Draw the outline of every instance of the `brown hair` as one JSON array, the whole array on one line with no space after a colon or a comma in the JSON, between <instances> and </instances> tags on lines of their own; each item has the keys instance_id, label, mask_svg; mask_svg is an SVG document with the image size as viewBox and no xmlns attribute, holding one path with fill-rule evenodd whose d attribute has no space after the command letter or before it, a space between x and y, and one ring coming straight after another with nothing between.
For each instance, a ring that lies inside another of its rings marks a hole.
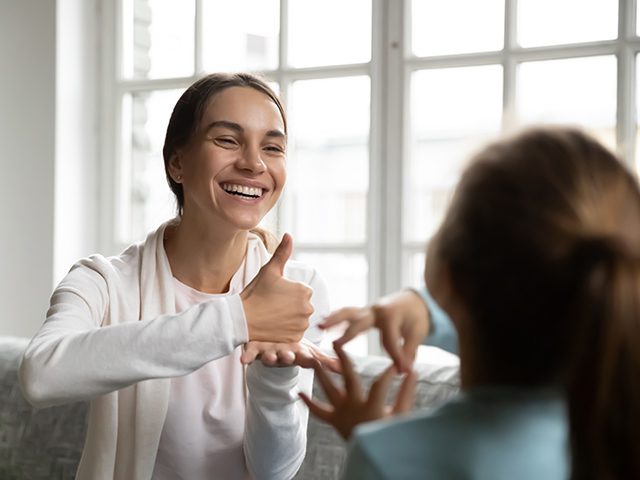
<instances>
[{"instance_id":1,"label":"brown hair","mask_svg":"<svg viewBox=\"0 0 640 480\"><path fill-rule=\"evenodd\" d=\"M214 73L201 78L194 83L184 92L175 105L168 125L163 148L163 153L166 179L176 198L178 215L182 214L184 206L184 194L182 185L174 181L169 172L169 162L176 151L187 145L199 128L202 117L210 100L217 94L228 88L235 87L245 87L252 88L268 96L276 105L280 112L284 123L285 133L287 133L287 120L284 108L276 93L272 89L265 80L255 75L247 73ZM276 240L273 234L263 229L256 228L251 231L256 233L263 241L269 250L273 251L276 245Z\"/></svg>"},{"instance_id":2,"label":"brown hair","mask_svg":"<svg viewBox=\"0 0 640 480\"><path fill-rule=\"evenodd\" d=\"M496 383L515 385L557 385L566 390L568 398L574 478L640 478L640 347L633 345L640 340L640 193L636 179L613 154L589 136L575 129L537 128L493 144L480 152L462 177L431 253L449 270L456 294L472 318L473 336L482 359Z\"/></svg>"}]
</instances>

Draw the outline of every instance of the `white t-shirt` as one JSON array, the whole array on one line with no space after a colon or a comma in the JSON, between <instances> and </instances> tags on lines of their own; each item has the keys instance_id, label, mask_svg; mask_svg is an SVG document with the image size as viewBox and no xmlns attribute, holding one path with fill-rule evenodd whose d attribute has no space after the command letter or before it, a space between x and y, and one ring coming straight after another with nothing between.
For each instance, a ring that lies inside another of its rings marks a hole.
<instances>
[{"instance_id":1,"label":"white t-shirt","mask_svg":"<svg viewBox=\"0 0 640 480\"><path fill-rule=\"evenodd\" d=\"M241 479L250 478L246 467L243 449L246 405L245 368L240 361L242 346L236 348L232 354L208 363L193 373L171 379L169 406L161 436L152 480L168 480ZM203 293L188 286L174 278L176 314L192 306L222 295ZM240 293L245 287L244 263L231 280L229 294Z\"/></svg>"}]
</instances>

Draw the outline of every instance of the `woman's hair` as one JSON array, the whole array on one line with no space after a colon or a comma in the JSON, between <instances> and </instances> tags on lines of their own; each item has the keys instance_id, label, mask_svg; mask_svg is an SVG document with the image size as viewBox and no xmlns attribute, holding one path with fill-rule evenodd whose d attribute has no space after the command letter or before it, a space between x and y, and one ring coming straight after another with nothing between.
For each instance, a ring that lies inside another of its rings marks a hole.
<instances>
[{"instance_id":1,"label":"woman's hair","mask_svg":"<svg viewBox=\"0 0 640 480\"><path fill-rule=\"evenodd\" d=\"M177 102L174 108L168 124L163 150L165 173L169 186L176 198L178 214L182 214L184 206L184 194L182 185L174 181L169 172L169 163L173 155L181 148L185 147L190 141L199 128L205 111L211 99L217 94L228 88L235 87L245 87L252 88L266 95L273 101L280 111L284 125L285 133L287 133L287 120L284 108L277 95L265 80L255 75L247 73L214 73L201 78L191 85L182 95ZM262 229L258 228L251 230L261 238L269 250L275 247L273 235Z\"/></svg>"},{"instance_id":2,"label":"woman's hair","mask_svg":"<svg viewBox=\"0 0 640 480\"><path fill-rule=\"evenodd\" d=\"M432 254L448 268L456 295L471 316L471 334L485 367L496 383L515 385L558 385L568 393L574 478L640 478L640 344L640 286L640 193L636 179L613 154L589 136L575 129L537 128L493 144L480 152L465 172L454 195L448 214L437 235Z\"/></svg>"}]
</instances>

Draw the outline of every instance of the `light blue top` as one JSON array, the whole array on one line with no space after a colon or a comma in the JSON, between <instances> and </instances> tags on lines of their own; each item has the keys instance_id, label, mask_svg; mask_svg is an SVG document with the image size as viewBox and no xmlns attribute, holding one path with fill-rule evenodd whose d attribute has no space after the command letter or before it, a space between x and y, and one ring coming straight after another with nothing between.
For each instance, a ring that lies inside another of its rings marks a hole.
<instances>
[{"instance_id":1,"label":"light blue top","mask_svg":"<svg viewBox=\"0 0 640 480\"><path fill-rule=\"evenodd\" d=\"M420 295L427 306L430 314L430 324L429 333L423 342L426 345L436 346L452 353L458 354L458 341L457 332L450 318L447 314L436 302L430 294L425 286L424 288L413 290Z\"/></svg>"},{"instance_id":2,"label":"light blue top","mask_svg":"<svg viewBox=\"0 0 640 480\"><path fill-rule=\"evenodd\" d=\"M554 390L514 389L506 387L483 387L465 393L431 413L417 413L399 420L374 422L358 426L351 441L344 479L376 480L389 479L398 480L418 479L537 480L564 480L569 478L568 422L565 404L561 395Z\"/></svg>"}]
</instances>

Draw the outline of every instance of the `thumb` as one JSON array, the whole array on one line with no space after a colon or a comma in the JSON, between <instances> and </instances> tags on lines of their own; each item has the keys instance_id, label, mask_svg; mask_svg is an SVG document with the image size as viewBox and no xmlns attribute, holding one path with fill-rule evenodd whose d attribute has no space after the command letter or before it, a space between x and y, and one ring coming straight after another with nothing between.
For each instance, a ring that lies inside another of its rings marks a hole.
<instances>
[{"instance_id":1,"label":"thumb","mask_svg":"<svg viewBox=\"0 0 640 480\"><path fill-rule=\"evenodd\" d=\"M281 275L283 275L285 265L289 258L292 252L292 240L291 236L287 233L285 233L280 243L276 249L268 263L264 266L267 268L272 269L277 272Z\"/></svg>"}]
</instances>

